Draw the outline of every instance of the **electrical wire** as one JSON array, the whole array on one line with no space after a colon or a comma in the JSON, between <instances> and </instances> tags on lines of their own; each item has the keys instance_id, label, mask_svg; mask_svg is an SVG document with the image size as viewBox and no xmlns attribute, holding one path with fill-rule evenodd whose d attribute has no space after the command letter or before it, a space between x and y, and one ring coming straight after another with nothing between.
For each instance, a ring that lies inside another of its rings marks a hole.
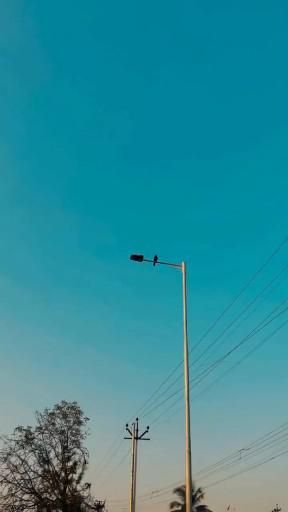
<instances>
[{"instance_id":1,"label":"electrical wire","mask_svg":"<svg viewBox=\"0 0 288 512\"><path fill-rule=\"evenodd\" d=\"M274 258L284 247L288 242L288 235L282 241L259 268L255 272L234 298L224 309L216 319L212 323L200 338L196 344L190 348L190 352L195 351L204 340L222 319L225 315L234 305L245 292L257 278L265 269L271 262ZM143 412L143 410L146 406L155 396L177 371L183 365L183 359L169 374L160 384L156 390L155 390L136 412L136 416ZM272 279L264 289L259 292L258 296L254 299L254 303L264 292L267 289L275 282L278 277L288 269L288 264L280 272L276 277ZM131 422L134 417L133 414L130 420ZM245 313L244 310L241 315Z\"/></svg>"},{"instance_id":2,"label":"electrical wire","mask_svg":"<svg viewBox=\"0 0 288 512\"><path fill-rule=\"evenodd\" d=\"M249 460L257 455L261 455L266 451L277 446L280 450L280 445L288 441L288 422L286 422L257 439L216 462L204 468L196 473L197 477L202 480L208 478L212 475L219 472L224 471L238 464L241 464L247 460ZM178 481L157 489L151 490L139 496L138 500L141 504L146 501L152 501L172 492L173 488L181 484L183 481ZM227 480L261 465L263 465L263 460L247 468L217 481L219 483ZM109 503L118 504L118 505L126 503L128 499L120 499L118 500L109 500ZM279 452L278 449L275 456L275 452L265 459L266 462L273 460L279 456ZM213 482L204 486L206 489L217 484ZM288 449L283 451L281 447L281 454L288 452Z\"/></svg>"},{"instance_id":3,"label":"electrical wire","mask_svg":"<svg viewBox=\"0 0 288 512\"><path fill-rule=\"evenodd\" d=\"M201 359L203 355L205 355L212 347L218 343L218 342L229 329L249 310L251 306L253 306L262 295L273 285L276 280L288 270L288 264L286 264L277 275L273 277L270 281L245 307L224 329L205 349L193 362L194 365L198 363Z\"/></svg>"},{"instance_id":4,"label":"electrical wire","mask_svg":"<svg viewBox=\"0 0 288 512\"><path fill-rule=\"evenodd\" d=\"M109 478L110 478L113 473L115 472L122 466L129 456L131 452L130 448L124 455L118 463L112 469L109 473L105 475L103 481L101 478L100 481L101 485Z\"/></svg>"},{"instance_id":5,"label":"electrical wire","mask_svg":"<svg viewBox=\"0 0 288 512\"><path fill-rule=\"evenodd\" d=\"M268 457L243 469L225 477L218 479L213 482L202 487L205 490L221 484L253 470L269 463L283 456L288 454L288 448L279 452L279 451ZM154 491L154 496L144 497L147 498L142 500L138 499L141 506L146 506L150 505L150 504L154 506L161 503L168 503L171 501L171 497L162 501L162 497L167 495L171 495L174 487L180 485L182 481L170 485L168 489L162 492ZM154 501L158 498L161 498L161 501ZM115 506L119 506L120 504L115 503ZM108 501L113 505L113 502Z\"/></svg>"},{"instance_id":6,"label":"electrical wire","mask_svg":"<svg viewBox=\"0 0 288 512\"><path fill-rule=\"evenodd\" d=\"M192 363L188 366L191 368L196 365L207 352L220 341L220 340L237 321L259 300L268 289L272 287L276 280L288 270L288 263L271 281L262 289L260 291L236 317L230 323L206 348L200 355L199 357L192 361ZM142 410L142 417L144 417L153 404L158 401L160 397L165 396L168 391L184 377L180 374L176 379L172 381L168 387L160 393L154 401L147 407Z\"/></svg>"},{"instance_id":7,"label":"electrical wire","mask_svg":"<svg viewBox=\"0 0 288 512\"><path fill-rule=\"evenodd\" d=\"M288 243L288 236L286 236L263 263L250 278L234 298L217 317L200 338L196 344L189 350L192 352L197 349L199 345L203 342L216 326L223 318L226 314L236 303L239 299L264 270ZM140 413L151 401L181 367L183 363L183 359L169 374L149 397L136 412L135 415L139 415ZM105 461L105 467L108 458L110 463L112 459L111 454L119 438L118 434L117 436L109 446L106 453L103 458L97 473L102 470L103 461ZM133 414L129 422L134 418Z\"/></svg>"},{"instance_id":8,"label":"electrical wire","mask_svg":"<svg viewBox=\"0 0 288 512\"><path fill-rule=\"evenodd\" d=\"M249 333L239 342L223 355L203 370L195 377L191 381L192 390L204 380L207 376L233 353L253 337L256 335L278 318L288 310L288 306L265 322L267 323L263 323L263 320ZM167 397L147 411L142 417L143 418L149 416L156 410L163 405L172 398L180 394L184 390L182 385L181 387L175 391ZM271 312L265 319L271 317Z\"/></svg>"},{"instance_id":9,"label":"electrical wire","mask_svg":"<svg viewBox=\"0 0 288 512\"><path fill-rule=\"evenodd\" d=\"M229 368L205 387L202 391L195 395L194 396L192 391L192 397L194 401L196 400L213 387L228 374L246 360L275 335L279 331L286 325L287 325L288 321L285 321L282 325L277 328L272 334L262 340L258 343L242 357L237 361ZM172 409L180 402L178 397L168 408L163 411L155 418L150 423L151 427L153 425L161 426L164 422L164 421L159 423L159 421L162 417L166 417L166 414ZM178 409L172 413L168 418L175 416L178 412L180 408L176 408ZM165 420L165 423L167 421L167 417Z\"/></svg>"},{"instance_id":10,"label":"electrical wire","mask_svg":"<svg viewBox=\"0 0 288 512\"><path fill-rule=\"evenodd\" d=\"M95 477L101 472L105 471L105 470L109 465L111 461L116 456L120 449L124 441L123 437L121 440L117 439L118 442L115 448L116 449L113 449L115 444L111 445L113 451L112 452L110 448L110 451L106 452L106 454L98 468L98 470L96 470Z\"/></svg>"},{"instance_id":11,"label":"electrical wire","mask_svg":"<svg viewBox=\"0 0 288 512\"><path fill-rule=\"evenodd\" d=\"M218 485L242 474L246 473L250 471L266 464L277 459L282 456L288 454L288 449L268 458L261 462L253 465L246 469L233 474L217 481L216 481L205 488L210 488L216 485Z\"/></svg>"}]
</instances>

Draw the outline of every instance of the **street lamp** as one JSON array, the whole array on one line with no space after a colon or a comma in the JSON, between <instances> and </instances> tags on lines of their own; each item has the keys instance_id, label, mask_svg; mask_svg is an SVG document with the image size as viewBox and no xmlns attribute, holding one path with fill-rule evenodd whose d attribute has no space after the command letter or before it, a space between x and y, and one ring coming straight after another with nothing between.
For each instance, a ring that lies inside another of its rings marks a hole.
<instances>
[{"instance_id":1,"label":"street lamp","mask_svg":"<svg viewBox=\"0 0 288 512\"><path fill-rule=\"evenodd\" d=\"M190 418L190 397L189 374L189 358L188 335L187 312L187 276L186 263L182 262L181 264L159 261L158 257L156 254L153 259L146 259L142 254L131 254L130 260L140 263L144 262L153 264L153 266L160 265L164 265L180 269L182 272L183 300L183 323L184 345L184 370L185 392L185 416L186 438L185 461L185 474L186 496L186 507L187 512L192 512L192 475L191 452L191 441Z\"/></svg>"}]
</instances>

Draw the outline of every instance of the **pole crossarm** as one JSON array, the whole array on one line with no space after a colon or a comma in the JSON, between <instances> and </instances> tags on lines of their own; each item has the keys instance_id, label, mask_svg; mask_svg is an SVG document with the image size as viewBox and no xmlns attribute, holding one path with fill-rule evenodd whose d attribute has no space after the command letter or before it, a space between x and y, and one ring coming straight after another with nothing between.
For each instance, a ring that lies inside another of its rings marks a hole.
<instances>
[{"instance_id":1,"label":"pole crossarm","mask_svg":"<svg viewBox=\"0 0 288 512\"><path fill-rule=\"evenodd\" d=\"M139 420L137 417L136 420L132 425L132 429L127 423L126 426L126 430L130 437L124 437L124 439L132 441L131 472L131 477L130 500L130 512L135 512L136 504L136 494L137 472L138 446L138 441L149 441L149 438L144 437L149 431L149 425L146 429L142 434L139 434Z\"/></svg>"}]
</instances>

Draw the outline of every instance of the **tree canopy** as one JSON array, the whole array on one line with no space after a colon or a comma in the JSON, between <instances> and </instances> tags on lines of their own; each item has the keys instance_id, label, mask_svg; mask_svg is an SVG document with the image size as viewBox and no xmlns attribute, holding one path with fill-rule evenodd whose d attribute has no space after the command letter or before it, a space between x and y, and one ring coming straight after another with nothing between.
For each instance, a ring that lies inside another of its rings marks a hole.
<instances>
[{"instance_id":1,"label":"tree canopy","mask_svg":"<svg viewBox=\"0 0 288 512\"><path fill-rule=\"evenodd\" d=\"M99 510L104 508L104 502L95 501L91 495L91 484L83 481L88 462L88 452L84 445L87 435L87 424L89 420L84 414L77 403L63 401L50 409L45 409L42 413L36 412L36 427L17 427L12 435L2 438L3 445L0 451L0 498L1 508L7 512L77 512L85 510Z\"/></svg>"}]
</instances>

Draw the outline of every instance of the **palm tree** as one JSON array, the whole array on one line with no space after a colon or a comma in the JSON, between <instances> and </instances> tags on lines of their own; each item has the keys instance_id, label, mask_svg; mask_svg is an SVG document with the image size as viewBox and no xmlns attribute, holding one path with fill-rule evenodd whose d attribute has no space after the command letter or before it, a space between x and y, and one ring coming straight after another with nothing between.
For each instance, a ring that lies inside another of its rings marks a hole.
<instances>
[{"instance_id":1,"label":"palm tree","mask_svg":"<svg viewBox=\"0 0 288 512\"><path fill-rule=\"evenodd\" d=\"M194 512L211 512L211 510L205 505L201 503L205 497L205 493L201 487L196 488L194 481L192 484L192 506ZM185 484L174 489L173 492L178 498L178 501L172 501L170 504L170 512L186 512L186 496L185 489L186 491Z\"/></svg>"}]
</instances>

